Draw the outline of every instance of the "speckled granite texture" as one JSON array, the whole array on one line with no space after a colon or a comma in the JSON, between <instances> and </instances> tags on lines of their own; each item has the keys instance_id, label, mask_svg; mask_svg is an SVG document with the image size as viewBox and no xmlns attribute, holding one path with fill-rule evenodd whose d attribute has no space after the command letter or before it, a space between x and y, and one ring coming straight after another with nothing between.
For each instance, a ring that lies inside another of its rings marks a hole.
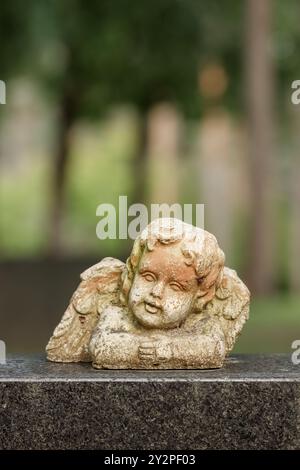
<instances>
[{"instance_id":1,"label":"speckled granite texture","mask_svg":"<svg viewBox=\"0 0 300 470\"><path fill-rule=\"evenodd\" d=\"M222 370L196 371L96 371L88 364L56 364L47 362L43 356L9 357L6 366L0 365L0 449L127 449L173 449L300 449L300 366L292 365L289 356L270 356L231 356Z\"/></svg>"}]
</instances>

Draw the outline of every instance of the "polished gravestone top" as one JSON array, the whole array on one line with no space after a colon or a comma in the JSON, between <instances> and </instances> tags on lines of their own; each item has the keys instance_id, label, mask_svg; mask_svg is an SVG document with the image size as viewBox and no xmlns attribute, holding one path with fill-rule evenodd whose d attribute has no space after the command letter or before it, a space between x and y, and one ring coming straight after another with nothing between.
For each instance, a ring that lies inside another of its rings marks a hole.
<instances>
[{"instance_id":1,"label":"polished gravestone top","mask_svg":"<svg viewBox=\"0 0 300 470\"><path fill-rule=\"evenodd\" d=\"M200 381L223 382L240 381L244 382L255 381L300 381L300 365L293 365L290 356L281 354L272 355L234 355L226 359L225 365L222 369L200 370L158 370L154 371L106 370L94 370L89 363L71 364L54 363L47 361L44 355L9 356L6 365L0 365L0 381L25 381L29 380L36 381L147 381Z\"/></svg>"},{"instance_id":2,"label":"polished gravestone top","mask_svg":"<svg viewBox=\"0 0 300 470\"><path fill-rule=\"evenodd\" d=\"M124 371L110 370L94 370L90 364L64 364L50 363L42 356L9 356L6 365L0 365L0 449L161 449L300 449L300 365L293 365L290 356L280 355L234 355L228 359L224 368L219 370Z\"/></svg>"}]
</instances>

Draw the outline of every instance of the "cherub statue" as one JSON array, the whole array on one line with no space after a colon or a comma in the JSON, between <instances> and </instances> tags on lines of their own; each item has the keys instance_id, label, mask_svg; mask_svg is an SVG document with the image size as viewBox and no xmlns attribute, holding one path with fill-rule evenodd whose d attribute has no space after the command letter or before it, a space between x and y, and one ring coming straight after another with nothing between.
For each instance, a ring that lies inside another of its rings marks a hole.
<instances>
[{"instance_id":1,"label":"cherub statue","mask_svg":"<svg viewBox=\"0 0 300 470\"><path fill-rule=\"evenodd\" d=\"M46 348L48 360L62 362L91 362L96 369L197 369L218 368L222 366L225 358L232 348L249 314L249 291L234 271L224 266L224 255L213 234L173 218L161 218L151 222L136 240L130 256L125 264L113 258L106 258L80 275L82 281L72 298L68 307Z\"/></svg>"}]
</instances>

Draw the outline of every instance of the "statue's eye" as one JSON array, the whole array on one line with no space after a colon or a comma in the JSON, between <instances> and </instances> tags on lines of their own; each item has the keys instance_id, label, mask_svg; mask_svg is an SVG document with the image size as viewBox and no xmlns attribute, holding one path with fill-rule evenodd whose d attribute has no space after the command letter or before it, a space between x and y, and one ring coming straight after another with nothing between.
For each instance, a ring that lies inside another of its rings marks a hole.
<instances>
[{"instance_id":1,"label":"statue's eye","mask_svg":"<svg viewBox=\"0 0 300 470\"><path fill-rule=\"evenodd\" d=\"M153 273L149 272L146 272L142 274L143 277L146 281L151 282L155 281L156 279L155 275Z\"/></svg>"},{"instance_id":2,"label":"statue's eye","mask_svg":"<svg viewBox=\"0 0 300 470\"><path fill-rule=\"evenodd\" d=\"M170 286L174 291L183 291L184 289L182 285L176 282L172 282L171 281Z\"/></svg>"}]
</instances>

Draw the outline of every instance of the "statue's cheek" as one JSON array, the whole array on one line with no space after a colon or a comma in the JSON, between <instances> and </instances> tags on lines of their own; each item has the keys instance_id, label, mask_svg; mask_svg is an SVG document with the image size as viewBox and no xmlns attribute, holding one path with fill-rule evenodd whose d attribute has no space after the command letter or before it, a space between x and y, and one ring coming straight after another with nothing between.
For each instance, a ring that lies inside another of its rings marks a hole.
<instances>
[{"instance_id":1,"label":"statue's cheek","mask_svg":"<svg viewBox=\"0 0 300 470\"><path fill-rule=\"evenodd\" d=\"M172 295L166 298L164 303L165 309L171 312L185 313L191 310L192 309L193 297L192 295L184 294L186 295L173 293Z\"/></svg>"},{"instance_id":2,"label":"statue's cheek","mask_svg":"<svg viewBox=\"0 0 300 470\"><path fill-rule=\"evenodd\" d=\"M137 303L141 302L142 300L145 296L147 292L145 286L144 286L139 283L137 283L132 286L129 297L131 302L136 304Z\"/></svg>"},{"instance_id":3,"label":"statue's cheek","mask_svg":"<svg viewBox=\"0 0 300 470\"><path fill-rule=\"evenodd\" d=\"M180 310L185 303L185 300L179 295L173 292L171 295L166 296L164 304L167 309L170 310Z\"/></svg>"}]
</instances>

